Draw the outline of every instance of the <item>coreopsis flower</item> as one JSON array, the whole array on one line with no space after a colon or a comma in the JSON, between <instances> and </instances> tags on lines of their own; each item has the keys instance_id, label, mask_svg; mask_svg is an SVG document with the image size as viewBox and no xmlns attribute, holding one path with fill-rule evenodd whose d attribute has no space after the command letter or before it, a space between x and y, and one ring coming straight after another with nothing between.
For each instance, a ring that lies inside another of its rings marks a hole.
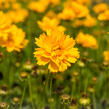
<instances>
[{"instance_id":1,"label":"coreopsis flower","mask_svg":"<svg viewBox=\"0 0 109 109\"><path fill-rule=\"evenodd\" d=\"M86 17L89 13L89 11L87 7L76 2L72 2L72 8L74 11L77 18L79 18Z\"/></svg>"},{"instance_id":2,"label":"coreopsis flower","mask_svg":"<svg viewBox=\"0 0 109 109\"><path fill-rule=\"evenodd\" d=\"M28 11L25 9L24 9L20 8L22 9L12 10L7 13L8 18L14 23L16 23L23 22L28 15ZM16 16L18 17L15 17Z\"/></svg>"},{"instance_id":3,"label":"coreopsis flower","mask_svg":"<svg viewBox=\"0 0 109 109\"><path fill-rule=\"evenodd\" d=\"M108 5L105 3L101 3L96 5L93 7L94 12L98 14L99 13L106 11L108 9Z\"/></svg>"},{"instance_id":4,"label":"coreopsis flower","mask_svg":"<svg viewBox=\"0 0 109 109\"><path fill-rule=\"evenodd\" d=\"M64 8L62 12L58 14L58 17L63 20L74 20L75 16L75 15L74 11L70 8Z\"/></svg>"},{"instance_id":5,"label":"coreopsis flower","mask_svg":"<svg viewBox=\"0 0 109 109\"><path fill-rule=\"evenodd\" d=\"M0 24L0 30L5 29L11 25L11 22L9 18L7 21L7 15L1 11L0 12L0 19L1 17Z\"/></svg>"},{"instance_id":6,"label":"coreopsis flower","mask_svg":"<svg viewBox=\"0 0 109 109\"><path fill-rule=\"evenodd\" d=\"M76 39L77 43L82 45L83 47L87 47L95 49L99 46L98 45L96 39L91 35L82 33L81 31L77 36Z\"/></svg>"},{"instance_id":7,"label":"coreopsis flower","mask_svg":"<svg viewBox=\"0 0 109 109\"><path fill-rule=\"evenodd\" d=\"M73 25L74 27L83 26L88 27L92 27L96 25L96 19L93 17L89 15L84 19L80 20L79 19L75 20L74 24Z\"/></svg>"},{"instance_id":8,"label":"coreopsis flower","mask_svg":"<svg viewBox=\"0 0 109 109\"><path fill-rule=\"evenodd\" d=\"M21 9L21 4L17 2L16 2L12 4L12 7L14 10Z\"/></svg>"},{"instance_id":9,"label":"coreopsis flower","mask_svg":"<svg viewBox=\"0 0 109 109\"><path fill-rule=\"evenodd\" d=\"M104 58L105 61L109 61L109 51L105 51L103 52Z\"/></svg>"},{"instance_id":10,"label":"coreopsis flower","mask_svg":"<svg viewBox=\"0 0 109 109\"><path fill-rule=\"evenodd\" d=\"M35 39L36 41L36 45L40 48L36 48L34 53L34 57L35 56L37 60L37 64L40 65L44 65L49 64L48 67L48 68L50 71L51 72L62 72L66 70L68 66L71 66L70 62L71 63L75 63L79 57L79 55L78 48L73 47L75 46L75 40L68 35L65 35L64 32L63 32L56 30L52 30L54 31L49 31L48 30L47 35L44 33L40 35L40 37Z\"/></svg>"},{"instance_id":11,"label":"coreopsis flower","mask_svg":"<svg viewBox=\"0 0 109 109\"><path fill-rule=\"evenodd\" d=\"M49 1L47 0L41 0L37 1L34 1L30 2L29 7L30 10L42 13L46 10L49 4Z\"/></svg>"},{"instance_id":12,"label":"coreopsis flower","mask_svg":"<svg viewBox=\"0 0 109 109\"><path fill-rule=\"evenodd\" d=\"M58 14L60 15L58 15L60 19L67 20L73 20L75 18L82 18L87 16L89 12L88 8L85 6L76 2L72 1L69 1L64 4L64 8L62 12L60 13Z\"/></svg>"},{"instance_id":13,"label":"coreopsis flower","mask_svg":"<svg viewBox=\"0 0 109 109\"><path fill-rule=\"evenodd\" d=\"M20 52L22 48L23 48L27 45L28 41L28 40L25 39L25 33L21 30L23 29L18 28L14 25L13 25L9 27L7 34L5 39L4 40L4 35L2 36L1 34L0 40L0 44L2 47L6 47L7 51L9 52L16 51Z\"/></svg>"},{"instance_id":14,"label":"coreopsis flower","mask_svg":"<svg viewBox=\"0 0 109 109\"><path fill-rule=\"evenodd\" d=\"M40 28L44 31L46 31L52 29L57 29L61 31L65 31L65 27L61 26L58 26L60 22L59 21L57 18L50 18L45 16L42 20L43 21L37 21L38 24Z\"/></svg>"},{"instance_id":15,"label":"coreopsis flower","mask_svg":"<svg viewBox=\"0 0 109 109\"><path fill-rule=\"evenodd\" d=\"M0 0L0 8L3 9L11 7L10 6L9 2L5 0Z\"/></svg>"},{"instance_id":16,"label":"coreopsis flower","mask_svg":"<svg viewBox=\"0 0 109 109\"><path fill-rule=\"evenodd\" d=\"M98 19L102 21L104 21L109 20L109 10L106 10L106 11L100 14L99 13Z\"/></svg>"},{"instance_id":17,"label":"coreopsis flower","mask_svg":"<svg viewBox=\"0 0 109 109\"><path fill-rule=\"evenodd\" d=\"M11 24L11 20L9 18L7 21L7 15L1 11L0 12L0 19L1 17L0 24L0 39L2 37L4 39L8 38L7 37L7 33L9 30L9 28Z\"/></svg>"}]
</instances>

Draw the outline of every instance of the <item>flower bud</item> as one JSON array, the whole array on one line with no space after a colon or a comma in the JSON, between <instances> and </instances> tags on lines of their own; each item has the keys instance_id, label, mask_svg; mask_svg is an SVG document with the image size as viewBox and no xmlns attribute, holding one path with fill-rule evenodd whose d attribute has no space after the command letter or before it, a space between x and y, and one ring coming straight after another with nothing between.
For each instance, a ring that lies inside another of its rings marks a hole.
<instances>
[{"instance_id":1,"label":"flower bud","mask_svg":"<svg viewBox=\"0 0 109 109\"><path fill-rule=\"evenodd\" d=\"M13 100L14 103L17 104L18 104L20 100L19 99L18 97L14 97Z\"/></svg>"},{"instance_id":2,"label":"flower bud","mask_svg":"<svg viewBox=\"0 0 109 109\"><path fill-rule=\"evenodd\" d=\"M0 105L0 109L7 109L7 105L8 107L7 103L3 102L1 102Z\"/></svg>"},{"instance_id":3,"label":"flower bud","mask_svg":"<svg viewBox=\"0 0 109 109\"><path fill-rule=\"evenodd\" d=\"M71 99L69 95L65 94L62 94L64 95L61 95L60 99L62 104L70 104L71 103Z\"/></svg>"},{"instance_id":4,"label":"flower bud","mask_svg":"<svg viewBox=\"0 0 109 109\"><path fill-rule=\"evenodd\" d=\"M27 73L25 72L21 72L20 76L22 77L20 78L26 79L27 77Z\"/></svg>"}]
</instances>

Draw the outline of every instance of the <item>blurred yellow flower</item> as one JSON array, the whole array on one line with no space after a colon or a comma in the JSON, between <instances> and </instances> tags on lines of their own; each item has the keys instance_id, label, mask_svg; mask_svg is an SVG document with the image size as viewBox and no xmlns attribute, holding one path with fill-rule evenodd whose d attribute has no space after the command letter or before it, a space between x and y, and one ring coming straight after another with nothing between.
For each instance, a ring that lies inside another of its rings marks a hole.
<instances>
[{"instance_id":1,"label":"blurred yellow flower","mask_svg":"<svg viewBox=\"0 0 109 109\"><path fill-rule=\"evenodd\" d=\"M96 5L93 7L94 12L98 14L99 13L106 11L108 9L108 5L105 3L101 3Z\"/></svg>"},{"instance_id":2,"label":"blurred yellow flower","mask_svg":"<svg viewBox=\"0 0 109 109\"><path fill-rule=\"evenodd\" d=\"M106 11L100 14L99 13L98 19L102 21L109 20L109 10L106 10Z\"/></svg>"},{"instance_id":3,"label":"blurred yellow flower","mask_svg":"<svg viewBox=\"0 0 109 109\"><path fill-rule=\"evenodd\" d=\"M48 68L50 71L51 72L62 72L66 70L68 66L71 66L70 62L71 63L75 63L79 57L79 55L78 48L74 48L75 43L75 39L74 41L72 37L71 39L69 35L64 35L64 32L63 32L56 30L52 30L54 31L49 31L48 30L47 35L44 33L40 35L40 37L35 39L36 41L36 45L40 48L36 48L34 53L34 57L35 56L37 60L37 64L40 65L44 65L49 64L48 67Z\"/></svg>"},{"instance_id":4,"label":"blurred yellow flower","mask_svg":"<svg viewBox=\"0 0 109 109\"><path fill-rule=\"evenodd\" d=\"M78 19L74 21L73 25L74 27L83 26L88 27L92 27L96 25L96 19L93 17L89 15L84 19L80 20Z\"/></svg>"},{"instance_id":5,"label":"blurred yellow flower","mask_svg":"<svg viewBox=\"0 0 109 109\"><path fill-rule=\"evenodd\" d=\"M12 10L8 12L7 13L8 18L14 23L16 23L23 22L28 15L28 11L25 9L24 9L20 8L22 9Z\"/></svg>"},{"instance_id":6,"label":"blurred yellow flower","mask_svg":"<svg viewBox=\"0 0 109 109\"><path fill-rule=\"evenodd\" d=\"M2 47L6 47L7 51L10 52L14 51L14 50L19 52L19 51L27 45L28 41L28 40L25 39L25 33L22 31L23 30L18 28L14 25L10 26L10 28L8 29L7 36L5 37L8 37L4 39L3 37L0 37L0 44Z\"/></svg>"},{"instance_id":7,"label":"blurred yellow flower","mask_svg":"<svg viewBox=\"0 0 109 109\"><path fill-rule=\"evenodd\" d=\"M42 13L43 12L46 10L49 4L48 0L41 0L37 1L34 1L30 2L29 7L30 10Z\"/></svg>"},{"instance_id":8,"label":"blurred yellow flower","mask_svg":"<svg viewBox=\"0 0 109 109\"><path fill-rule=\"evenodd\" d=\"M16 2L12 4L12 8L16 10L17 9L21 9L21 4Z\"/></svg>"},{"instance_id":9,"label":"blurred yellow flower","mask_svg":"<svg viewBox=\"0 0 109 109\"><path fill-rule=\"evenodd\" d=\"M87 47L95 49L99 47L98 46L96 39L91 35L82 33L81 31L77 36L76 39L77 43L82 45L83 47Z\"/></svg>"},{"instance_id":10,"label":"blurred yellow flower","mask_svg":"<svg viewBox=\"0 0 109 109\"><path fill-rule=\"evenodd\" d=\"M65 2L63 11L61 13L60 12L58 16L60 19L67 20L73 20L75 18L82 18L87 16L89 12L88 8L85 6L79 3L72 1L68 1L66 2Z\"/></svg>"},{"instance_id":11,"label":"blurred yellow flower","mask_svg":"<svg viewBox=\"0 0 109 109\"><path fill-rule=\"evenodd\" d=\"M109 61L109 51L104 51L103 55L104 53L104 59L105 61Z\"/></svg>"},{"instance_id":12,"label":"blurred yellow flower","mask_svg":"<svg viewBox=\"0 0 109 109\"><path fill-rule=\"evenodd\" d=\"M76 2L72 2L71 4L72 6L73 11L74 10L76 17L80 18L85 17L88 15L89 11L87 7Z\"/></svg>"},{"instance_id":13,"label":"blurred yellow flower","mask_svg":"<svg viewBox=\"0 0 109 109\"><path fill-rule=\"evenodd\" d=\"M0 12L0 19L1 17L0 22L0 30L8 28L11 24L11 20L6 18L9 17L1 11Z\"/></svg>"},{"instance_id":14,"label":"blurred yellow flower","mask_svg":"<svg viewBox=\"0 0 109 109\"><path fill-rule=\"evenodd\" d=\"M11 7L10 6L9 2L5 0L0 0L0 8L3 9Z\"/></svg>"},{"instance_id":15,"label":"blurred yellow flower","mask_svg":"<svg viewBox=\"0 0 109 109\"><path fill-rule=\"evenodd\" d=\"M60 22L59 23L59 19L55 18L50 18L45 16L42 20L43 21L37 21L38 24L40 28L44 31L46 31L50 29L57 29L61 31L65 31L65 27L61 26L58 26Z\"/></svg>"},{"instance_id":16,"label":"blurred yellow flower","mask_svg":"<svg viewBox=\"0 0 109 109\"><path fill-rule=\"evenodd\" d=\"M74 20L75 16L75 15L74 11L70 8L64 8L62 12L58 14L58 18L62 19L63 20Z\"/></svg>"},{"instance_id":17,"label":"blurred yellow flower","mask_svg":"<svg viewBox=\"0 0 109 109\"><path fill-rule=\"evenodd\" d=\"M49 4L53 4L56 5L60 3L60 0L37 0L39 1L34 1L30 2L29 7L30 10L42 13L46 10Z\"/></svg>"},{"instance_id":18,"label":"blurred yellow flower","mask_svg":"<svg viewBox=\"0 0 109 109\"><path fill-rule=\"evenodd\" d=\"M0 19L1 17L0 24L0 39L2 37L4 39L8 38L7 37L7 33L9 30L9 28L11 24L11 20L9 18L7 21L7 15L5 14L1 11L0 12Z\"/></svg>"}]
</instances>

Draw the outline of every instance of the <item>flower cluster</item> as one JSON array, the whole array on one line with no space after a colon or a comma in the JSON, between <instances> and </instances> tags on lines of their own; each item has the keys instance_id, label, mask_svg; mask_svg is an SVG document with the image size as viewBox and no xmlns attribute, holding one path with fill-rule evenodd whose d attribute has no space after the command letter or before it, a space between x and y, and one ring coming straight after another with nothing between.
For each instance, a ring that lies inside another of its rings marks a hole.
<instances>
[{"instance_id":1,"label":"flower cluster","mask_svg":"<svg viewBox=\"0 0 109 109\"><path fill-rule=\"evenodd\" d=\"M6 13L5 15L1 10L0 15L0 19L1 17L0 24L0 44L2 47L6 47L7 51L10 52L15 51L13 50L18 51L19 51L27 45L28 40L25 39L25 34L22 30L22 29L19 28L13 24L10 23L12 23L10 19L8 21L7 18L8 17Z\"/></svg>"},{"instance_id":2,"label":"flower cluster","mask_svg":"<svg viewBox=\"0 0 109 109\"><path fill-rule=\"evenodd\" d=\"M93 9L95 13L99 14L98 17L99 20L104 21L109 20L109 6L105 3L101 3L96 5L95 5Z\"/></svg>"},{"instance_id":3,"label":"flower cluster","mask_svg":"<svg viewBox=\"0 0 109 109\"><path fill-rule=\"evenodd\" d=\"M86 17L89 13L89 11L87 7L75 1L67 1L64 6L64 8L62 12L58 14L58 16L60 19L67 20L74 20L75 18L79 18Z\"/></svg>"}]
</instances>

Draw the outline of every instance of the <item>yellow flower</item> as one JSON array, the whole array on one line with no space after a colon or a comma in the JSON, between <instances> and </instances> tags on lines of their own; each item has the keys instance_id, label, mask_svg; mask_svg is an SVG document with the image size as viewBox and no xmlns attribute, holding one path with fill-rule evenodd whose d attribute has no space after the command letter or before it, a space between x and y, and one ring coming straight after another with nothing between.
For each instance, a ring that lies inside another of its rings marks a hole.
<instances>
[{"instance_id":1,"label":"yellow flower","mask_svg":"<svg viewBox=\"0 0 109 109\"><path fill-rule=\"evenodd\" d=\"M34 1L30 2L29 7L30 10L42 13L46 10L49 4L49 1L47 0L41 0L37 1Z\"/></svg>"},{"instance_id":2,"label":"yellow flower","mask_svg":"<svg viewBox=\"0 0 109 109\"><path fill-rule=\"evenodd\" d=\"M88 27L92 27L96 25L96 19L93 17L89 15L84 19L82 20L77 19L77 21L76 19L73 25L74 27L83 26Z\"/></svg>"},{"instance_id":3,"label":"yellow flower","mask_svg":"<svg viewBox=\"0 0 109 109\"><path fill-rule=\"evenodd\" d=\"M25 9L16 9L18 10L13 10L8 12L7 15L10 20L14 23L17 23L25 21L24 20L28 15L28 11ZM15 17L16 16L18 17Z\"/></svg>"},{"instance_id":4,"label":"yellow flower","mask_svg":"<svg viewBox=\"0 0 109 109\"><path fill-rule=\"evenodd\" d=\"M52 29L57 29L61 31L65 31L65 27L61 26L58 26L60 22L59 21L57 18L50 18L45 16L42 20L43 21L37 21L38 24L40 28L44 31L46 31Z\"/></svg>"},{"instance_id":5,"label":"yellow flower","mask_svg":"<svg viewBox=\"0 0 109 109\"><path fill-rule=\"evenodd\" d=\"M21 9L21 4L16 2L12 4L12 8L15 9Z\"/></svg>"},{"instance_id":6,"label":"yellow flower","mask_svg":"<svg viewBox=\"0 0 109 109\"><path fill-rule=\"evenodd\" d=\"M7 33L9 30L9 26L10 28L11 23L10 19L7 19L7 15L5 14L1 11L0 12L0 19L1 17L0 24L0 39L2 37L4 39L8 38L7 37Z\"/></svg>"},{"instance_id":7,"label":"yellow flower","mask_svg":"<svg viewBox=\"0 0 109 109\"><path fill-rule=\"evenodd\" d=\"M7 19L8 16L1 11L0 12L0 19L1 17L0 22L0 30L4 29L9 27L11 23L10 19Z\"/></svg>"},{"instance_id":8,"label":"yellow flower","mask_svg":"<svg viewBox=\"0 0 109 109\"><path fill-rule=\"evenodd\" d=\"M109 10L106 10L106 11L100 14L99 13L98 19L102 21L109 20Z\"/></svg>"},{"instance_id":9,"label":"yellow flower","mask_svg":"<svg viewBox=\"0 0 109 109\"><path fill-rule=\"evenodd\" d=\"M104 53L104 59L105 61L109 61L109 51L104 51L103 55Z\"/></svg>"},{"instance_id":10,"label":"yellow flower","mask_svg":"<svg viewBox=\"0 0 109 109\"><path fill-rule=\"evenodd\" d=\"M88 15L84 21L83 20L83 25L87 27L92 27L96 25L96 23L97 23L95 18L89 15Z\"/></svg>"},{"instance_id":11,"label":"yellow flower","mask_svg":"<svg viewBox=\"0 0 109 109\"><path fill-rule=\"evenodd\" d=\"M25 33L22 31L23 30L18 28L14 25L10 26L9 28L5 39L3 38L4 34L1 38L0 36L0 44L2 47L6 47L7 51L10 52L14 51L14 50L19 52L19 51L27 45L28 41L29 40L25 40Z\"/></svg>"},{"instance_id":12,"label":"yellow flower","mask_svg":"<svg viewBox=\"0 0 109 109\"><path fill-rule=\"evenodd\" d=\"M82 33L81 31L77 36L76 40L79 45L80 43L83 47L87 47L95 49L99 46L98 45L96 39L91 35Z\"/></svg>"},{"instance_id":13,"label":"yellow flower","mask_svg":"<svg viewBox=\"0 0 109 109\"><path fill-rule=\"evenodd\" d=\"M54 31L49 31L48 30L47 35L44 33L40 35L40 37L35 39L36 41L36 45L40 48L36 48L34 53L34 57L35 56L37 60L37 64L40 65L44 65L49 64L48 67L48 68L50 71L51 72L62 72L66 70L68 66L71 66L70 62L71 63L75 63L79 57L79 53L77 48L74 48L75 43L75 39L74 41L72 37L71 39L69 35L64 35L64 32L63 32L56 30L52 30Z\"/></svg>"},{"instance_id":14,"label":"yellow flower","mask_svg":"<svg viewBox=\"0 0 109 109\"><path fill-rule=\"evenodd\" d=\"M85 6L74 1L68 1L66 2L65 2L63 11L61 13L60 12L58 16L60 19L67 20L72 20L76 17L77 18L82 18L87 16L89 12L88 8Z\"/></svg>"},{"instance_id":15,"label":"yellow flower","mask_svg":"<svg viewBox=\"0 0 109 109\"><path fill-rule=\"evenodd\" d=\"M0 0L0 8L3 9L11 7L10 6L9 2L5 0Z\"/></svg>"},{"instance_id":16,"label":"yellow flower","mask_svg":"<svg viewBox=\"0 0 109 109\"><path fill-rule=\"evenodd\" d=\"M105 3L101 3L96 5L93 7L94 12L98 14L99 13L106 11L108 9L108 5Z\"/></svg>"},{"instance_id":17,"label":"yellow flower","mask_svg":"<svg viewBox=\"0 0 109 109\"><path fill-rule=\"evenodd\" d=\"M76 2L72 2L72 9L74 10L76 17L80 18L85 17L88 15L89 11L87 7Z\"/></svg>"},{"instance_id":18,"label":"yellow flower","mask_svg":"<svg viewBox=\"0 0 109 109\"><path fill-rule=\"evenodd\" d=\"M75 15L74 11L70 8L64 8L62 12L58 14L58 17L63 20L74 20L75 16Z\"/></svg>"}]
</instances>

